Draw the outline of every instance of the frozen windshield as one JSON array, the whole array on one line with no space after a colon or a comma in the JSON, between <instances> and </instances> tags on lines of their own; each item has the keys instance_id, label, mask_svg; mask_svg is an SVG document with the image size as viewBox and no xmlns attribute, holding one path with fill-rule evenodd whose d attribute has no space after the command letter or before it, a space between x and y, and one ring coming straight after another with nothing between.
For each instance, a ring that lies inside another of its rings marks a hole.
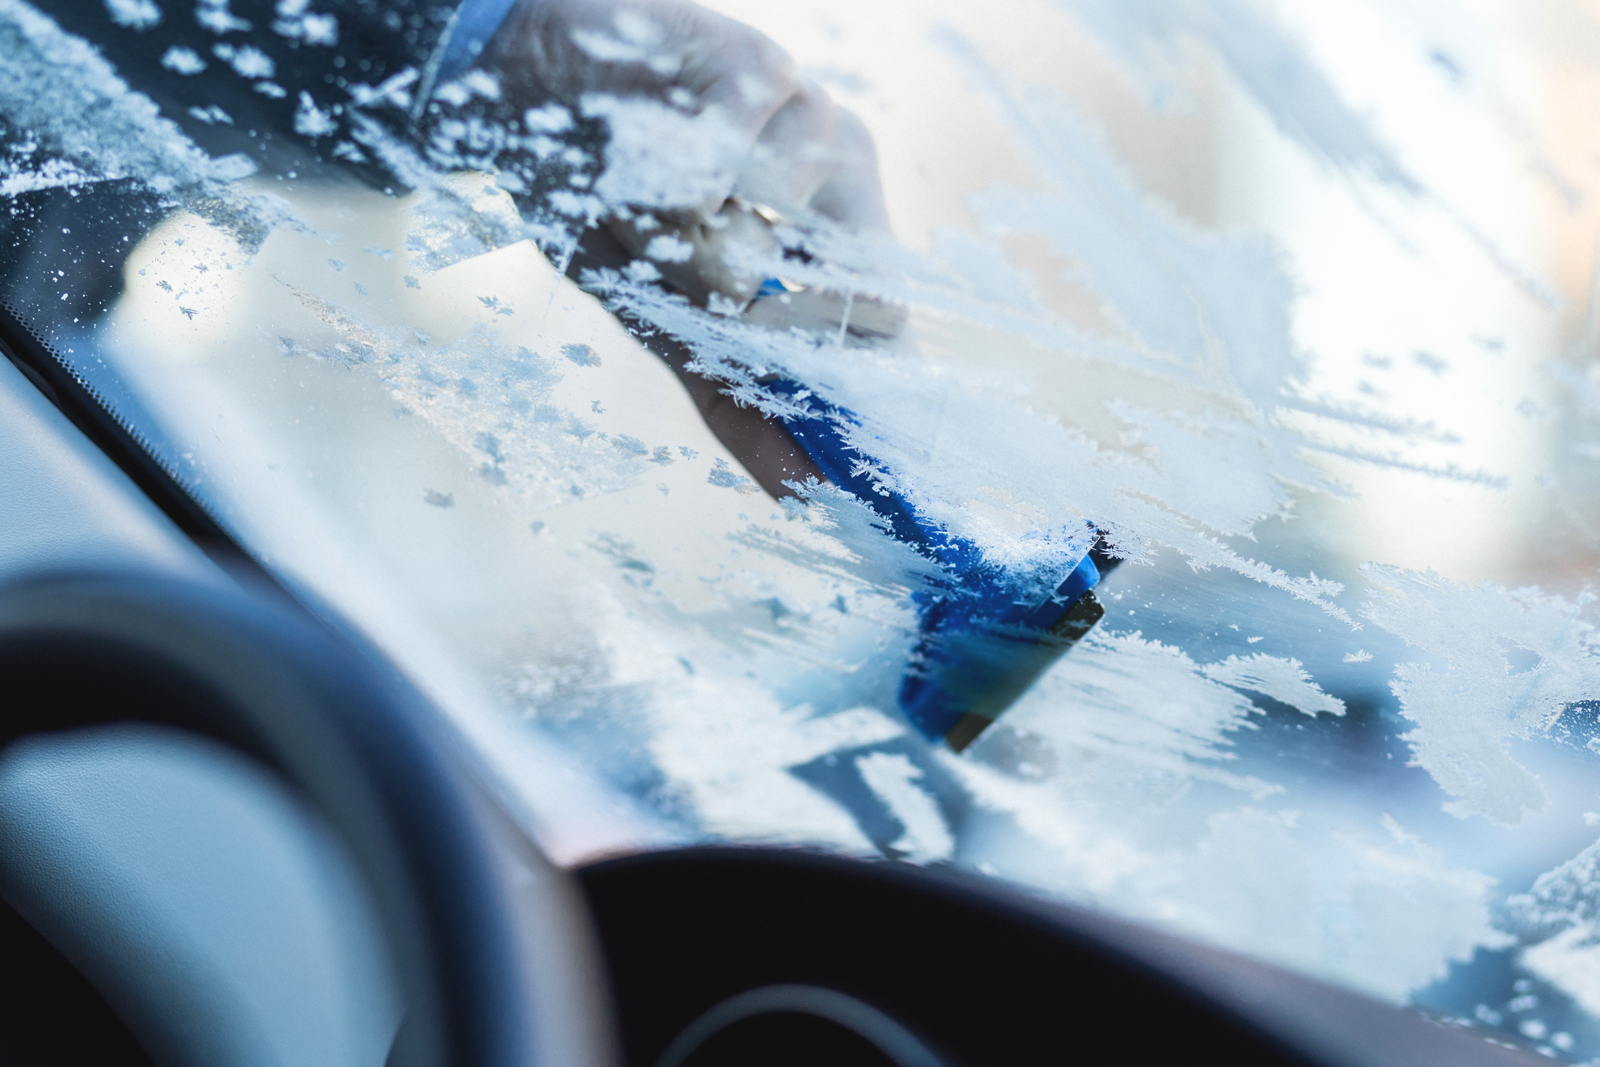
<instances>
[{"instance_id":1,"label":"frozen windshield","mask_svg":"<svg viewBox=\"0 0 1600 1067\"><path fill-rule=\"evenodd\" d=\"M231 536L288 585L356 622L429 692L566 860L647 844L704 840L785 842L986 873L1425 1008L1574 1063L1600 1057L1600 658L1592 583L1600 557L1600 16L1577 0L1330 4L1241 0L1012 0L992 4L633 0L362 4L346 0L0 0L0 306L13 339L46 345Z\"/></svg>"}]
</instances>

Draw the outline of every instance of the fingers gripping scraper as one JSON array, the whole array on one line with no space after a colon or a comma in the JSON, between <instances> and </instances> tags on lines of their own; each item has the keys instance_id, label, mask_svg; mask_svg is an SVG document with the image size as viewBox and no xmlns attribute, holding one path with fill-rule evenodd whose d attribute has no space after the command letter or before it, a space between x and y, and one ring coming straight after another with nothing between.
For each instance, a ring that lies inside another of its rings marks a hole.
<instances>
[{"instance_id":1,"label":"fingers gripping scraper","mask_svg":"<svg viewBox=\"0 0 1600 1067\"><path fill-rule=\"evenodd\" d=\"M936 562L947 578L944 587L914 593L919 622L919 640L899 689L898 703L907 720L932 741L942 739L955 751L963 750L1101 619L1105 612L1092 590L1118 560L1106 553L1091 527L1085 526L1085 553L1044 600L1024 590L1021 582L986 560L975 543L945 531L922 516L908 500L875 484L839 431L841 421L860 424L855 416L790 381L769 381L766 386L798 403L807 413L783 419L789 433L830 481L856 495L883 519L890 534Z\"/></svg>"}]
</instances>

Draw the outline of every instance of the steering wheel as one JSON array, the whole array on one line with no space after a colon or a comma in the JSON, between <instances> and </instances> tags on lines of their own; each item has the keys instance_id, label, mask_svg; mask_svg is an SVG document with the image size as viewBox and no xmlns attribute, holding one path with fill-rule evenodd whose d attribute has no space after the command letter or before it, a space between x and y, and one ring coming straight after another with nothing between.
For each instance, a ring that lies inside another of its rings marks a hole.
<instances>
[{"instance_id":1,"label":"steering wheel","mask_svg":"<svg viewBox=\"0 0 1600 1067\"><path fill-rule=\"evenodd\" d=\"M181 729L219 742L262 765L323 815L347 847L372 894L398 975L407 1015L389 1062L467 1067L605 1067L615 1061L615 1038L588 913L569 877L548 862L467 772L459 747L434 709L379 655L353 636L337 633L275 590L251 589L221 576L213 582L125 572L47 577L0 589L0 748L28 735L127 722ZM73 960L71 917L61 915L0 855L6 897L84 972L158 1062L185 1061L180 1019L154 1018L132 975L96 965L91 950Z\"/></svg>"}]
</instances>

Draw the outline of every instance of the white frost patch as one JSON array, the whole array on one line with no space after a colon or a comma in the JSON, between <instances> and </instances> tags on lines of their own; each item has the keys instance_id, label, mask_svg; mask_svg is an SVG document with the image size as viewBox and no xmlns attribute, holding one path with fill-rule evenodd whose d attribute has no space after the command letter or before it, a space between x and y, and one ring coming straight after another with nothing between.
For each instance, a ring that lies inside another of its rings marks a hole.
<instances>
[{"instance_id":1,"label":"white frost patch","mask_svg":"<svg viewBox=\"0 0 1600 1067\"><path fill-rule=\"evenodd\" d=\"M564 132L573 128L573 118L571 112L565 107L555 102L551 102L539 108L529 109L524 113L523 120L528 130L534 133L554 134Z\"/></svg>"},{"instance_id":2,"label":"white frost patch","mask_svg":"<svg viewBox=\"0 0 1600 1067\"><path fill-rule=\"evenodd\" d=\"M209 125L223 124L228 125L233 125L233 118L216 104L205 107L193 106L189 108L189 114L196 119Z\"/></svg>"},{"instance_id":3,"label":"white frost patch","mask_svg":"<svg viewBox=\"0 0 1600 1067\"><path fill-rule=\"evenodd\" d=\"M1529 941L1542 939L1570 926L1600 927L1600 841L1583 848L1577 855L1538 877L1528 892L1509 897L1506 902L1506 911L1513 927Z\"/></svg>"},{"instance_id":4,"label":"white frost patch","mask_svg":"<svg viewBox=\"0 0 1600 1067\"><path fill-rule=\"evenodd\" d=\"M1559 989L1592 1015L1600 1015L1600 934L1592 926L1574 925L1543 942L1523 950L1519 957L1520 966Z\"/></svg>"},{"instance_id":5,"label":"white frost patch","mask_svg":"<svg viewBox=\"0 0 1600 1067\"><path fill-rule=\"evenodd\" d=\"M309 12L309 0L278 0L276 7L277 18L272 25L274 32L286 37L303 41L306 45L330 47L338 43L338 23L334 15Z\"/></svg>"},{"instance_id":6,"label":"white frost patch","mask_svg":"<svg viewBox=\"0 0 1600 1067\"><path fill-rule=\"evenodd\" d=\"M228 62L241 77L253 80L271 78L276 70L274 61L258 48L248 45L237 48L231 45L220 43L213 48L213 53L218 57Z\"/></svg>"},{"instance_id":7,"label":"white frost patch","mask_svg":"<svg viewBox=\"0 0 1600 1067\"><path fill-rule=\"evenodd\" d=\"M660 234L651 238L645 249L645 254L648 258L659 261L679 263L688 261L694 255L694 246L689 242L668 234Z\"/></svg>"},{"instance_id":8,"label":"white frost patch","mask_svg":"<svg viewBox=\"0 0 1600 1067\"><path fill-rule=\"evenodd\" d=\"M1440 854L1385 816L1382 836L1346 828L1329 831L1298 827L1294 815L1246 809L1214 816L1195 853L1149 869L1154 884L1140 888L1144 913L1231 948L1338 981L1398 1003L1413 991L1445 975L1449 960L1468 961L1476 948L1502 948L1512 940L1492 927L1487 900L1494 880L1476 872L1448 867Z\"/></svg>"},{"instance_id":9,"label":"white frost patch","mask_svg":"<svg viewBox=\"0 0 1600 1067\"><path fill-rule=\"evenodd\" d=\"M1511 926L1529 945L1519 955L1521 966L1565 992L1589 1013L1600 1014L1600 842L1596 842L1566 862L1538 876L1529 892L1508 897L1505 908Z\"/></svg>"},{"instance_id":10,"label":"white frost patch","mask_svg":"<svg viewBox=\"0 0 1600 1067\"><path fill-rule=\"evenodd\" d=\"M610 205L652 208L688 208L721 204L733 187L740 166L750 146L749 139L717 106L710 106L695 116L650 99L588 94L580 100L583 115L607 120L611 135L605 149L605 169L594 184L594 192Z\"/></svg>"},{"instance_id":11,"label":"white frost patch","mask_svg":"<svg viewBox=\"0 0 1600 1067\"><path fill-rule=\"evenodd\" d=\"M839 749L890 739L903 733L903 728L875 709L861 708L825 717L813 717L807 708L780 710L770 694L754 684L742 685L731 673L708 683L697 678L680 690L659 692L651 713L655 730L650 742L652 757L673 784L686 794L709 831L736 839L814 842L861 854L875 851L846 811L790 774L787 768Z\"/></svg>"},{"instance_id":12,"label":"white frost patch","mask_svg":"<svg viewBox=\"0 0 1600 1067\"><path fill-rule=\"evenodd\" d=\"M163 67L185 76L197 74L205 70L208 64L193 50L185 47L170 46L164 54L161 61Z\"/></svg>"},{"instance_id":13,"label":"white frost patch","mask_svg":"<svg viewBox=\"0 0 1600 1067\"><path fill-rule=\"evenodd\" d=\"M162 18L162 10L151 0L105 0L105 6L108 14L116 24L137 31L147 30L158 24Z\"/></svg>"},{"instance_id":14,"label":"white frost patch","mask_svg":"<svg viewBox=\"0 0 1600 1067\"><path fill-rule=\"evenodd\" d=\"M253 25L246 20L234 16L229 8L229 0L199 0L196 6L195 15L196 20L201 26L218 35L234 32L249 31Z\"/></svg>"},{"instance_id":15,"label":"white frost patch","mask_svg":"<svg viewBox=\"0 0 1600 1067\"><path fill-rule=\"evenodd\" d=\"M1231 656L1225 661L1205 666L1202 670L1206 677L1222 684L1259 693L1295 708L1308 716L1323 714L1342 716L1346 710L1343 701L1326 693L1314 682L1299 660L1260 654L1247 657Z\"/></svg>"},{"instance_id":16,"label":"white frost patch","mask_svg":"<svg viewBox=\"0 0 1600 1067\"><path fill-rule=\"evenodd\" d=\"M62 188L84 184L95 179L73 164L58 159L50 159L40 163L28 162L21 166L14 166L0 159L0 197L11 197L23 193L52 188Z\"/></svg>"},{"instance_id":17,"label":"white frost patch","mask_svg":"<svg viewBox=\"0 0 1600 1067\"><path fill-rule=\"evenodd\" d=\"M955 844L934 798L918 784L924 775L905 755L877 752L861 757L855 762L865 782L887 805L904 828L904 833L890 847L918 863L949 859L953 855Z\"/></svg>"},{"instance_id":18,"label":"white frost patch","mask_svg":"<svg viewBox=\"0 0 1600 1067\"><path fill-rule=\"evenodd\" d=\"M1542 810L1547 798L1537 778L1509 754L1509 741L1534 737L1550 727L1569 703L1600 697L1600 641L1592 624L1580 616L1594 598L1586 594L1573 603L1532 589L1507 590L1488 582L1466 587L1433 574L1370 565L1364 569L1376 592L1361 614L1437 661L1397 665L1391 686L1405 715L1418 724L1407 736L1416 760L1454 800L1444 808L1457 816L1483 815L1508 826L1520 822L1527 812Z\"/></svg>"},{"instance_id":19,"label":"white frost patch","mask_svg":"<svg viewBox=\"0 0 1600 1067\"><path fill-rule=\"evenodd\" d=\"M1492 926L1489 907L1492 878L1445 864L1443 858L1386 817L1374 828L1323 823L1310 813L1246 806L1209 814L1193 839L1181 829L1174 838L1175 806L1193 803L1190 790L1170 781L1162 803L1161 781L1125 758L1071 762L1054 781L1022 782L966 760L950 760L982 807L1011 814L1021 832L1013 837L963 843L963 858L1084 902L1398 1002L1446 973L1450 961L1467 961L1477 948L1502 949L1512 940ZM1139 779L1138 785L1117 790L1121 776Z\"/></svg>"},{"instance_id":20,"label":"white frost patch","mask_svg":"<svg viewBox=\"0 0 1600 1067\"><path fill-rule=\"evenodd\" d=\"M294 128L296 132L313 140L335 132L339 126L330 113L318 108L308 92L302 91L299 95L299 103L293 121Z\"/></svg>"}]
</instances>

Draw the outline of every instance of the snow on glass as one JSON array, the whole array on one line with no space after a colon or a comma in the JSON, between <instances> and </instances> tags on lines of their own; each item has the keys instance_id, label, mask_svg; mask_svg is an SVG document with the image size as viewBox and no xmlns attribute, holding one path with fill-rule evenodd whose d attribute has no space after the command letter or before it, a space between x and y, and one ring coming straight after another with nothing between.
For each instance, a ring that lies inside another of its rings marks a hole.
<instances>
[{"instance_id":1,"label":"snow on glass","mask_svg":"<svg viewBox=\"0 0 1600 1067\"><path fill-rule=\"evenodd\" d=\"M242 320L250 300L278 302L259 346L314 386L297 400L308 422L379 401L436 436L455 458L411 471L397 526L512 515L542 564L497 581L533 620L527 634L465 633L463 660L528 729L555 738L673 838L778 840L982 870L1466 1019L1571 1059L1600 1056L1600 866L1581 782L1600 757L1592 528L1595 328L1571 343L1565 299L1431 146L1404 139L1419 120L1368 105L1348 75L1348 39L1375 34L1400 94L1459 123L1487 122L1556 187L1567 178L1494 79L1515 80L1486 16L1438 26L1356 5L1343 19L1294 3L1275 16L1251 0L1071 0L1018 6L1018 16L1074 35L1079 58L1161 122L1196 114L1257 152L1270 181L1316 188L1323 199L1203 217L1160 194L1104 115L960 18L899 12L924 66L816 70L842 95L904 103L926 69L961 87L1001 166L895 241L792 211L755 225L758 241L698 233L680 220L751 186L745 135L719 102L587 88L512 115L498 78L478 70L431 87L415 69L356 85L337 106L278 75L226 4L108 3L108 17L130 34L182 16L231 38L211 56L174 48L161 61L182 78L219 63L296 101L293 129L335 161L382 165L409 192L382 198L388 243L348 245L357 227L240 156L209 158L90 48L21 0L0 0L0 199L134 180L162 198L169 217L132 259L118 326L169 303L193 331ZM588 272L581 283L639 331L680 339L696 372L761 412L800 414L782 378L860 417L839 426L865 472L1043 596L1084 553L1089 522L1127 564L1101 588L1108 616L962 757L927 744L897 716L894 692L917 635L910 595L940 576L849 492L814 483L777 505L703 436L622 423L598 392L631 341L533 327L580 297L560 280L582 232L623 220L639 246L628 266ZM1449 255L1503 313L1359 317L1337 287L1360 290L1361 260L1317 271L1317 212L1342 212L1396 263ZM709 240L738 277L783 279L802 327L771 329L715 293L702 308L665 285ZM1471 414L1428 403L1429 393L1473 373L1503 392L1520 428L1559 426L1566 446L1520 459L1485 446ZM627 10L571 34L574 56L668 71L682 57L649 19ZM198 362L140 372L152 415L218 472L237 462L243 436L219 452L162 392L209 397ZM1496 500L1413 543L1383 534L1383 499ZM838 327L841 307L903 308L911 325L895 339L864 343ZM256 31L334 47L339 24L301 2ZM215 504L248 533L273 526L228 478L214 477ZM475 286L453 329L426 329L428 301L469 275ZM648 517L688 493L710 541ZM461 577L448 595L403 569L390 577L399 598L469 599ZM556 268L544 291L494 283L510 265L536 272L534 247ZM1450 543L1496 543L1501 569L1461 564ZM818 3L840 55L851 55L848 11ZM421 139L398 132L422 100L434 118ZM863 107L892 165L894 129ZM1507 368L1508 335L1539 354ZM286 271L272 249L293 246L302 260Z\"/></svg>"}]
</instances>

